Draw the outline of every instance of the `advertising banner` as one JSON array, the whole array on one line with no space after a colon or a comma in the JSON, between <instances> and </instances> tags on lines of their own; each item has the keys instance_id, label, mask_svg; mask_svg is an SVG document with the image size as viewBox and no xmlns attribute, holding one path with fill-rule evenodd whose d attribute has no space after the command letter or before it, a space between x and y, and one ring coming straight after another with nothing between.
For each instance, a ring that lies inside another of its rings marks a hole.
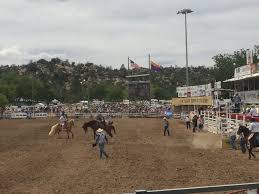
<instances>
[{"instance_id":1,"label":"advertising banner","mask_svg":"<svg viewBox=\"0 0 259 194\"><path fill-rule=\"evenodd\" d=\"M201 97L196 97L180 98L172 98L172 105L174 106L191 105L203 105L212 106L213 104L213 100L212 96L205 96Z\"/></svg>"},{"instance_id":2,"label":"advertising banner","mask_svg":"<svg viewBox=\"0 0 259 194\"><path fill-rule=\"evenodd\" d=\"M177 90L176 88L178 95L178 97L185 97L202 96L210 96L211 94L211 84L207 84L205 85L201 85L185 87L177 87Z\"/></svg>"},{"instance_id":3,"label":"advertising banner","mask_svg":"<svg viewBox=\"0 0 259 194\"><path fill-rule=\"evenodd\" d=\"M235 68L235 72L234 77L239 77L247 75L251 75L251 66L250 65L246 65L244 66L240 66L242 67Z\"/></svg>"},{"instance_id":4,"label":"advertising banner","mask_svg":"<svg viewBox=\"0 0 259 194\"><path fill-rule=\"evenodd\" d=\"M221 81L217 81L219 82L215 82L214 87L216 89L221 89Z\"/></svg>"},{"instance_id":5,"label":"advertising banner","mask_svg":"<svg viewBox=\"0 0 259 194\"><path fill-rule=\"evenodd\" d=\"M257 73L259 73L259 63L255 64L252 64L251 67L251 72L252 74Z\"/></svg>"},{"instance_id":6,"label":"advertising banner","mask_svg":"<svg viewBox=\"0 0 259 194\"><path fill-rule=\"evenodd\" d=\"M259 104L259 90L254 90L256 91L248 91L244 92L244 101L245 103L254 104Z\"/></svg>"},{"instance_id":7,"label":"advertising banner","mask_svg":"<svg viewBox=\"0 0 259 194\"><path fill-rule=\"evenodd\" d=\"M253 53L249 50L247 50L246 53L247 65L251 65L253 62Z\"/></svg>"}]
</instances>

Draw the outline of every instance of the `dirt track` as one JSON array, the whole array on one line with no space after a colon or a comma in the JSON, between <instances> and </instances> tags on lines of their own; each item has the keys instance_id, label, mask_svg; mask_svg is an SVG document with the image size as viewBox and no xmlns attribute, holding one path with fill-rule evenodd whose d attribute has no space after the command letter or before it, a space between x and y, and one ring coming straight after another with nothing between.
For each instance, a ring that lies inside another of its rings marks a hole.
<instances>
[{"instance_id":1,"label":"dirt track","mask_svg":"<svg viewBox=\"0 0 259 194\"><path fill-rule=\"evenodd\" d=\"M50 126L54 124L56 120L0 120L0 193L113 193L132 192L137 189L160 189L232 183L259 181L259 159L248 161L248 156L237 151L217 149L202 149L194 148L192 142L197 142L197 137L187 130L177 121L170 121L173 129L173 135L169 137L163 137L161 127L163 122L159 119L119 119L114 121L118 133L110 142L106 149L111 158L107 160L99 160L98 148L92 148L93 138L92 131L89 131L86 138L81 127L84 120L76 120L76 125L74 129L75 139L66 141L63 133L59 139L48 136Z\"/></svg>"}]
</instances>

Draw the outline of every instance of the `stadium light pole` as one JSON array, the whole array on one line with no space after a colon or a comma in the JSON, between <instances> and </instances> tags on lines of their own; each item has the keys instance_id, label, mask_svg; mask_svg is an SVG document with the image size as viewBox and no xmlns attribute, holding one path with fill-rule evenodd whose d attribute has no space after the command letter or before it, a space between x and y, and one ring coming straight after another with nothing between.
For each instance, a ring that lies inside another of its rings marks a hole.
<instances>
[{"instance_id":1,"label":"stadium light pole","mask_svg":"<svg viewBox=\"0 0 259 194\"><path fill-rule=\"evenodd\" d=\"M178 10L177 14L184 14L185 16L185 38L186 54L186 86L189 86L189 82L188 69L188 49L187 34L187 14L194 12L190 9L184 9L179 11Z\"/></svg>"}]
</instances>

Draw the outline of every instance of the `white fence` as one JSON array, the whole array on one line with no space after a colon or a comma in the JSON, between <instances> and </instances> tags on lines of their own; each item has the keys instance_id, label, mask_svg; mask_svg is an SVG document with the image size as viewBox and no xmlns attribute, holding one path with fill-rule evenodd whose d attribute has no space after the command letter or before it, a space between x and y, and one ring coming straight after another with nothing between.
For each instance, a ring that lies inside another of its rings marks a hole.
<instances>
[{"instance_id":1,"label":"white fence","mask_svg":"<svg viewBox=\"0 0 259 194\"><path fill-rule=\"evenodd\" d=\"M36 113L31 113L19 112L15 112L13 113L4 113L1 117L1 118L8 119L27 119L42 118L47 118L49 116L48 113L42 113L44 112Z\"/></svg>"},{"instance_id":2,"label":"white fence","mask_svg":"<svg viewBox=\"0 0 259 194\"><path fill-rule=\"evenodd\" d=\"M242 120L238 120L238 116L236 116L236 119L231 119L231 117L227 117L230 115L225 116L221 116L218 114L212 114L209 112L204 112L202 113L204 120L204 128L208 131L216 134L227 133L230 129L234 130L238 128L239 127L239 123L246 124L245 117L244 115Z\"/></svg>"},{"instance_id":3,"label":"white fence","mask_svg":"<svg viewBox=\"0 0 259 194\"><path fill-rule=\"evenodd\" d=\"M91 118L91 117L95 118L96 116L100 114L105 117L108 116L110 116L116 118L126 117L133 118L160 118L165 116L165 114L159 113L149 112L149 113L138 112L136 113L67 113L68 118L69 117L84 118ZM59 117L59 114L43 113L32 113L18 112L16 113L7 113L3 114L2 118L9 119L18 119L37 118L58 117ZM180 118L180 114L176 114L175 113L174 118Z\"/></svg>"}]
</instances>

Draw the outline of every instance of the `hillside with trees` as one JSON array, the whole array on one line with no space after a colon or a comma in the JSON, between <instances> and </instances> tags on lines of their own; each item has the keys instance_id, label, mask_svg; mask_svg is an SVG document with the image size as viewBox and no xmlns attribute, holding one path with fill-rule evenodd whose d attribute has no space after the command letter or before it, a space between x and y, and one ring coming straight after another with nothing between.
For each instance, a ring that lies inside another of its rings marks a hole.
<instances>
[{"instance_id":1,"label":"hillside with trees","mask_svg":"<svg viewBox=\"0 0 259 194\"><path fill-rule=\"evenodd\" d=\"M23 101L32 102L41 101L48 102L54 99L57 99L63 102L77 102L81 100L103 99L109 101L120 101L127 98L127 89L126 76L132 74L147 73L151 73L151 92L152 98L165 99L170 99L176 96L176 87L185 85L185 67L176 67L178 66L165 67L159 72L153 72L149 69L127 70L123 64L120 69L114 69L91 63L81 64L83 63L76 64L67 60L62 60L58 58L54 58L49 61L43 59L20 66L15 65L7 66L0 66L0 108L5 104L10 103L14 104ZM193 67L189 67L189 81L191 85L205 84L216 81L222 81L227 79L233 77L235 68L246 64L246 50L242 50L229 54L219 54L213 57L215 66L209 67L201 66ZM257 52L254 52L254 63L258 62Z\"/></svg>"}]
</instances>

